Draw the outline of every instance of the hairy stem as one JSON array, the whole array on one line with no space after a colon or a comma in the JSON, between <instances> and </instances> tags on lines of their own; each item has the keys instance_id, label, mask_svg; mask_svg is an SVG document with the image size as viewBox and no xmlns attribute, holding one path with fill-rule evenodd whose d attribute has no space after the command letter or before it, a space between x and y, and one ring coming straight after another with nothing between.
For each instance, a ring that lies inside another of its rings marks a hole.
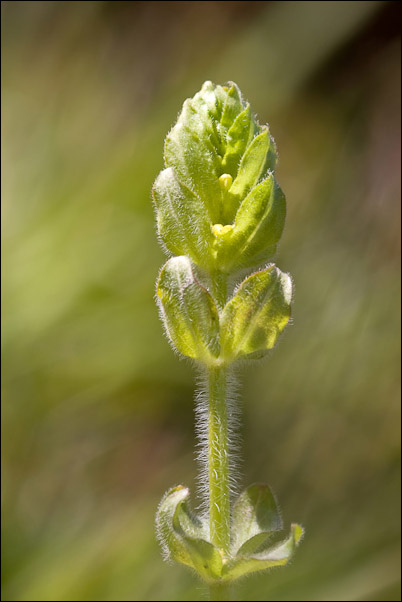
<instances>
[{"instance_id":1,"label":"hairy stem","mask_svg":"<svg viewBox=\"0 0 402 602\"><path fill-rule=\"evenodd\" d=\"M226 398L227 380L227 367L210 367L209 372L209 413L208 436L208 463L209 485L209 507L211 542L222 551L224 555L228 555L230 550L230 504L229 471L228 428L228 422Z\"/></svg>"},{"instance_id":2,"label":"hairy stem","mask_svg":"<svg viewBox=\"0 0 402 602\"><path fill-rule=\"evenodd\" d=\"M209 487L209 514L211 543L221 550L223 556L228 556L230 551L230 497L229 474L228 425L228 419L226 395L227 391L227 367L209 367L209 402L208 425L208 465ZM229 600L225 585L217 585L210 590L211 600Z\"/></svg>"}]
</instances>

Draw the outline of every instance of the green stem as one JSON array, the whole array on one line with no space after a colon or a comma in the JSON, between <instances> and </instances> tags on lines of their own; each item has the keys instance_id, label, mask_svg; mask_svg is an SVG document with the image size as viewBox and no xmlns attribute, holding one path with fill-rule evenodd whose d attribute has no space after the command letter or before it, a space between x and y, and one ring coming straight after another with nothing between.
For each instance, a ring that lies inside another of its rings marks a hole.
<instances>
[{"instance_id":1,"label":"green stem","mask_svg":"<svg viewBox=\"0 0 402 602\"><path fill-rule=\"evenodd\" d=\"M227 367L210 367L209 372L209 413L208 436L208 463L209 485L209 509L211 542L227 556L230 551L230 504L229 471L228 428L228 422L226 398L227 380Z\"/></svg>"},{"instance_id":2,"label":"green stem","mask_svg":"<svg viewBox=\"0 0 402 602\"><path fill-rule=\"evenodd\" d=\"M228 418L226 397L227 393L227 367L209 367L209 403L208 426L208 464L209 486L209 514L211 543L221 550L223 556L228 556L230 552L230 498L229 473L228 424ZM210 594L211 600L230 600L226 584L211 585Z\"/></svg>"}]
</instances>

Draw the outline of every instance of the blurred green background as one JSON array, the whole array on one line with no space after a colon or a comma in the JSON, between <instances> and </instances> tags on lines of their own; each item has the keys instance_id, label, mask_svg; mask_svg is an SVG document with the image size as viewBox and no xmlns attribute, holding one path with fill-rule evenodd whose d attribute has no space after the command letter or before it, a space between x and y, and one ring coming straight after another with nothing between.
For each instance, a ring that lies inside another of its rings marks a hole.
<instances>
[{"instance_id":1,"label":"blurred green background","mask_svg":"<svg viewBox=\"0 0 402 602\"><path fill-rule=\"evenodd\" d=\"M153 525L155 509L166 488L182 482L196 491L193 415L194 372L188 363L177 359L163 336L153 298L155 278L164 259L156 238L150 188L162 165L163 140L186 97L193 95L207 78L217 83L236 80L263 124L269 121L280 152L279 181L288 197L288 218L278 257L280 269L291 272L295 283L294 322L271 357L243 374L242 396L244 455L241 484L268 481L280 499L285 523L298 520L306 529L306 537L291 566L240 583L239 600L400 600L400 443L399 366L400 248L400 2L330 2L106 2L2 2L3 166L3 600L206 600L204 587L182 568L162 563Z\"/></svg>"}]
</instances>

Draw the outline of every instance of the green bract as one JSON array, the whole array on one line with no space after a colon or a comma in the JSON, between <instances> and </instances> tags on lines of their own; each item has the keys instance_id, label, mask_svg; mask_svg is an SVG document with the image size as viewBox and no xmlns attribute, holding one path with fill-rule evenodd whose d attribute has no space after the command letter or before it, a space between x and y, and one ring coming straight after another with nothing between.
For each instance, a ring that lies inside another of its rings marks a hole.
<instances>
[{"instance_id":1,"label":"green bract","mask_svg":"<svg viewBox=\"0 0 402 602\"><path fill-rule=\"evenodd\" d=\"M222 346L222 351L225 358L234 360L240 358L260 357L274 346L290 317L290 307L292 291L292 285L289 275L283 273L273 265L266 269L251 275L243 281L234 296L225 306L221 316Z\"/></svg>"},{"instance_id":2,"label":"green bract","mask_svg":"<svg viewBox=\"0 0 402 602\"><path fill-rule=\"evenodd\" d=\"M178 119L165 141L165 166L154 182L153 194L159 236L170 257L161 270L157 284L156 297L168 339L177 352L196 361L204 369L208 406L199 408L199 427L203 448L201 456L208 461L204 473L207 511L198 516L189 507L189 490L181 486L169 490L160 504L157 515L157 530L166 557L191 567L202 579L211 585L211 595L226 601L225 584L250 573L287 564L303 534L303 528L294 523L287 538L277 540L283 525L272 491L266 485L252 485L231 505L229 432L233 432L233 417L235 413L230 395L230 380L235 362L260 358L273 348L289 320L291 312L292 282L289 275L280 271L271 261L283 230L286 211L285 197L275 178L276 156L275 144L267 126L260 126L236 85L217 86L207 81L194 97L185 101ZM241 273L243 279L235 289L233 283L239 280Z\"/></svg>"}]
</instances>

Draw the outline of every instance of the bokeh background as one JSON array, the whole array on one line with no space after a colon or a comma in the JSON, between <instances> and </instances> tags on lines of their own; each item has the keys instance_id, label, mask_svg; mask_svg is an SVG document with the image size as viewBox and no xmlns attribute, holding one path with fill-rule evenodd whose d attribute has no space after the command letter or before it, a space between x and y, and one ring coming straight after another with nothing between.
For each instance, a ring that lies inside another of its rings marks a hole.
<instances>
[{"instance_id":1,"label":"bokeh background","mask_svg":"<svg viewBox=\"0 0 402 602\"><path fill-rule=\"evenodd\" d=\"M163 335L153 298L155 278L164 259L156 238L149 188L162 165L163 140L186 97L193 95L206 79L237 82L263 122L269 121L281 155L278 177L288 199L288 219L277 261L282 270L291 272L295 283L294 322L271 357L243 374L242 396L244 455L241 482L268 481L280 499L285 523L298 520L306 529L306 537L291 566L240 583L239 600L400 600L400 407L399 403L400 327L400 2L369 1L283 2L118 2L6 2L2 3L3 167L3 600L206 600L206 591L184 568L163 564L154 534L154 512L165 489L181 482L195 490L193 407L194 374L191 365L175 357Z\"/></svg>"}]
</instances>

